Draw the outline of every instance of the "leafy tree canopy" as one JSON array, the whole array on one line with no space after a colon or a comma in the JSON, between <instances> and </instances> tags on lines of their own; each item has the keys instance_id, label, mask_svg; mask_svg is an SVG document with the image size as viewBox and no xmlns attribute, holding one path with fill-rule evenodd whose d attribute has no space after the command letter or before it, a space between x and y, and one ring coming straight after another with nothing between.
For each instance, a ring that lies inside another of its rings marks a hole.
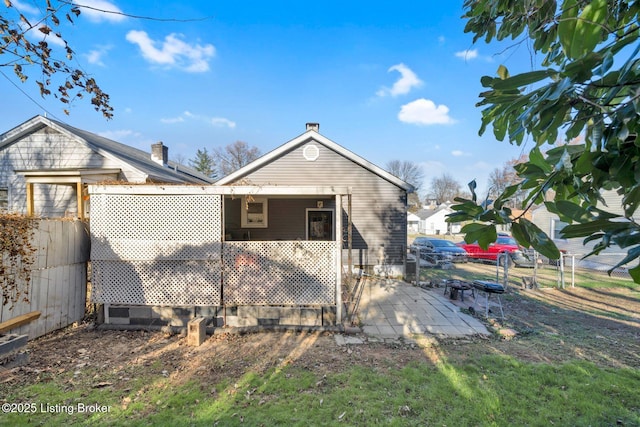
<instances>
[{"instance_id":1,"label":"leafy tree canopy","mask_svg":"<svg viewBox=\"0 0 640 427\"><path fill-rule=\"evenodd\" d=\"M77 98L90 97L90 101L95 110L100 112L109 120L113 115L113 109L110 104L109 95L103 92L95 80L80 69L67 64L74 60L75 53L64 39L60 29L65 23L72 24L81 14L81 7L66 1L41 1L47 6L40 8L42 12L37 16L32 16L10 0L4 0L4 8L0 9L0 68L11 68L16 77L23 83L30 79L28 74L38 76L34 81L42 97L53 96L63 103L68 104ZM65 114L69 114L68 110L64 109ZM57 47L60 43L64 47Z\"/></svg>"},{"instance_id":2,"label":"leafy tree canopy","mask_svg":"<svg viewBox=\"0 0 640 427\"><path fill-rule=\"evenodd\" d=\"M477 204L474 182L470 183L471 199L457 199L456 212L450 220L455 222L468 220L479 221L464 227L466 241L477 240L485 246L495 239L495 224L511 224L514 237L524 246L533 247L547 257L558 258L560 253L552 240L541 230L525 218L512 216L506 202L521 189L529 193L522 203L523 209L542 202L569 225L561 231L564 238L582 237L585 243L596 242L592 255L613 244L627 249L627 256L618 266L636 260L640 255L640 227L632 218L640 202L640 142L637 137L640 108L640 79L639 40L640 3L632 0L464 0L466 31L474 34L474 42L482 38L487 42L510 38L527 42L535 52L545 55L538 69L514 75L502 64L495 77L485 76L480 79L485 91L480 94L482 111L481 135L491 126L496 139L520 146L528 134L535 143L528 155L528 160L515 166L521 181L505 189L489 210ZM614 190L623 196L624 214L620 215L597 208L603 190ZM640 265L629 271L636 282L640 282ZM545 144L557 144L546 150Z\"/></svg>"}]
</instances>

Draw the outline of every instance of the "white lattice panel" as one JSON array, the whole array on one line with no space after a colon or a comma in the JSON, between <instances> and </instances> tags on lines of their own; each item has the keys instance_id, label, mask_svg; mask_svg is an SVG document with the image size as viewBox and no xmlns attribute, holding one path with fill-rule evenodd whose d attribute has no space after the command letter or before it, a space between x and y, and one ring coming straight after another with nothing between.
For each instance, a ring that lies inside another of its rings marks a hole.
<instances>
[{"instance_id":1,"label":"white lattice panel","mask_svg":"<svg viewBox=\"0 0 640 427\"><path fill-rule=\"evenodd\" d=\"M224 290L224 305L322 305L335 304L336 276L336 258L338 251L336 242L326 241L272 241L268 242L250 241L251 242L225 242L223 246Z\"/></svg>"},{"instance_id":2,"label":"white lattice panel","mask_svg":"<svg viewBox=\"0 0 640 427\"><path fill-rule=\"evenodd\" d=\"M188 241L162 241L131 239L108 239L108 245L105 241L92 245L92 259L107 260L140 261L152 259L159 260L219 260L221 255L221 242L207 242L207 243Z\"/></svg>"},{"instance_id":3,"label":"white lattice panel","mask_svg":"<svg viewBox=\"0 0 640 427\"><path fill-rule=\"evenodd\" d=\"M91 198L91 232L96 240L108 243L112 240L171 241L184 241L197 243L221 241L221 196L217 195L136 195L114 194L93 194Z\"/></svg>"},{"instance_id":4,"label":"white lattice panel","mask_svg":"<svg viewBox=\"0 0 640 427\"><path fill-rule=\"evenodd\" d=\"M99 303L149 305L220 305L221 299L220 262L196 261L136 261L132 262L118 261L92 261L92 302Z\"/></svg>"}]
</instances>

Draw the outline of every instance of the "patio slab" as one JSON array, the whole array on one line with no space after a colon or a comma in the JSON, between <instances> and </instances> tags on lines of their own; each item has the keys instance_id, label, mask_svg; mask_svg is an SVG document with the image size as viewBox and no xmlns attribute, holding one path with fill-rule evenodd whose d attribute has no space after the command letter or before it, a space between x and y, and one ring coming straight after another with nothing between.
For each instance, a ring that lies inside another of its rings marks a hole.
<instances>
[{"instance_id":1,"label":"patio slab","mask_svg":"<svg viewBox=\"0 0 640 427\"><path fill-rule=\"evenodd\" d=\"M362 326L362 330L366 335L380 339L396 338L415 339L417 335L429 335L441 337L460 338L476 335L491 335L484 324L472 316L460 311L460 307L451 302L439 289L425 289L400 281L385 279L367 278L361 296L357 314Z\"/></svg>"}]
</instances>

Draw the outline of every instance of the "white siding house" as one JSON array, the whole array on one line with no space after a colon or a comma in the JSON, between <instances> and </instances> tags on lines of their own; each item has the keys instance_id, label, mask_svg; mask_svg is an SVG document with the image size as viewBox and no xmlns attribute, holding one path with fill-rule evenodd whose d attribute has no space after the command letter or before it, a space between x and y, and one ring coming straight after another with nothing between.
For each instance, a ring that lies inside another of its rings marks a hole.
<instances>
[{"instance_id":1,"label":"white siding house","mask_svg":"<svg viewBox=\"0 0 640 427\"><path fill-rule=\"evenodd\" d=\"M198 172L168 160L168 148L161 143L152 144L152 154L42 116L36 116L22 124L0 135L0 211L34 214L43 217L75 216L83 218L88 209L84 202L88 199L86 184L109 181L141 183L212 183L211 179Z\"/></svg>"},{"instance_id":2,"label":"white siding house","mask_svg":"<svg viewBox=\"0 0 640 427\"><path fill-rule=\"evenodd\" d=\"M561 221L557 215L548 211L543 204L532 212L532 222L542 229L554 242L560 250L569 254L576 255L577 259L591 252L594 246L598 242L591 242L584 246L582 238L565 239L561 238L560 232L567 224ZM597 263L606 266L612 266L624 258L627 251L616 246L613 246L603 251L600 255L588 257L587 259L579 261L580 265L597 267ZM605 206L598 204L598 207L606 211L616 214L623 214L622 197L612 190L601 193L607 205ZM635 215L634 219L640 222L640 215Z\"/></svg>"}]
</instances>

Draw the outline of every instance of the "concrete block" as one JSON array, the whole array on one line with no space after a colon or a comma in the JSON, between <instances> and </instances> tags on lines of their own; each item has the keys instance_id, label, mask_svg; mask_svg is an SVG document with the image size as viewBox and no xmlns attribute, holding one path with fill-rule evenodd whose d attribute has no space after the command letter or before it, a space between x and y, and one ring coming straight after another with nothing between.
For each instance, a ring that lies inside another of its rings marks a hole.
<instances>
[{"instance_id":1,"label":"concrete block","mask_svg":"<svg viewBox=\"0 0 640 427\"><path fill-rule=\"evenodd\" d=\"M227 326L235 327L258 326L258 318L244 318L237 316L227 316L226 321L227 319Z\"/></svg>"},{"instance_id":2,"label":"concrete block","mask_svg":"<svg viewBox=\"0 0 640 427\"><path fill-rule=\"evenodd\" d=\"M155 306L153 307L152 308L152 317L155 318L159 318L168 319L172 317L173 317L173 311L172 307L164 306Z\"/></svg>"},{"instance_id":3,"label":"concrete block","mask_svg":"<svg viewBox=\"0 0 640 427\"><path fill-rule=\"evenodd\" d=\"M189 321L193 319L192 317L173 317L169 319L164 319L167 320L169 325L171 326L180 327L187 327Z\"/></svg>"},{"instance_id":4,"label":"concrete block","mask_svg":"<svg viewBox=\"0 0 640 427\"><path fill-rule=\"evenodd\" d=\"M152 316L152 312L151 307L147 306L138 306L134 307L129 307L129 317L132 318L149 318L149 320Z\"/></svg>"},{"instance_id":5,"label":"concrete block","mask_svg":"<svg viewBox=\"0 0 640 427\"><path fill-rule=\"evenodd\" d=\"M196 307L195 308L195 317L204 317L213 318L219 315L221 315L222 308L217 306L198 306Z\"/></svg>"},{"instance_id":6,"label":"concrete block","mask_svg":"<svg viewBox=\"0 0 640 427\"><path fill-rule=\"evenodd\" d=\"M206 337L206 319L203 317L199 317L193 319L188 322L187 333L187 344L191 346L199 346L205 341Z\"/></svg>"},{"instance_id":7,"label":"concrete block","mask_svg":"<svg viewBox=\"0 0 640 427\"><path fill-rule=\"evenodd\" d=\"M300 326L322 326L322 310L320 309L302 308L300 314L301 319L300 320Z\"/></svg>"},{"instance_id":8,"label":"concrete block","mask_svg":"<svg viewBox=\"0 0 640 427\"><path fill-rule=\"evenodd\" d=\"M129 307L115 307L111 306L110 308L109 306L109 317L118 317L122 318L129 317Z\"/></svg>"},{"instance_id":9,"label":"concrete block","mask_svg":"<svg viewBox=\"0 0 640 427\"><path fill-rule=\"evenodd\" d=\"M127 317L110 317L109 320L109 324L118 325L129 325L130 323L130 319Z\"/></svg>"},{"instance_id":10,"label":"concrete block","mask_svg":"<svg viewBox=\"0 0 640 427\"><path fill-rule=\"evenodd\" d=\"M322 310L322 325L325 326L335 326L336 324L336 307L323 307Z\"/></svg>"},{"instance_id":11,"label":"concrete block","mask_svg":"<svg viewBox=\"0 0 640 427\"><path fill-rule=\"evenodd\" d=\"M281 315L279 321L279 325L285 325L296 326L300 325L301 317L300 313L301 309L292 307L284 307L280 309L281 311Z\"/></svg>"},{"instance_id":12,"label":"concrete block","mask_svg":"<svg viewBox=\"0 0 640 427\"><path fill-rule=\"evenodd\" d=\"M240 306L238 307L237 308L237 316L243 318L256 318L260 317L260 308L262 307L252 306Z\"/></svg>"},{"instance_id":13,"label":"concrete block","mask_svg":"<svg viewBox=\"0 0 640 427\"><path fill-rule=\"evenodd\" d=\"M282 309L284 308L278 307L258 307L258 313L257 317L261 319L279 319L282 315Z\"/></svg>"}]
</instances>

